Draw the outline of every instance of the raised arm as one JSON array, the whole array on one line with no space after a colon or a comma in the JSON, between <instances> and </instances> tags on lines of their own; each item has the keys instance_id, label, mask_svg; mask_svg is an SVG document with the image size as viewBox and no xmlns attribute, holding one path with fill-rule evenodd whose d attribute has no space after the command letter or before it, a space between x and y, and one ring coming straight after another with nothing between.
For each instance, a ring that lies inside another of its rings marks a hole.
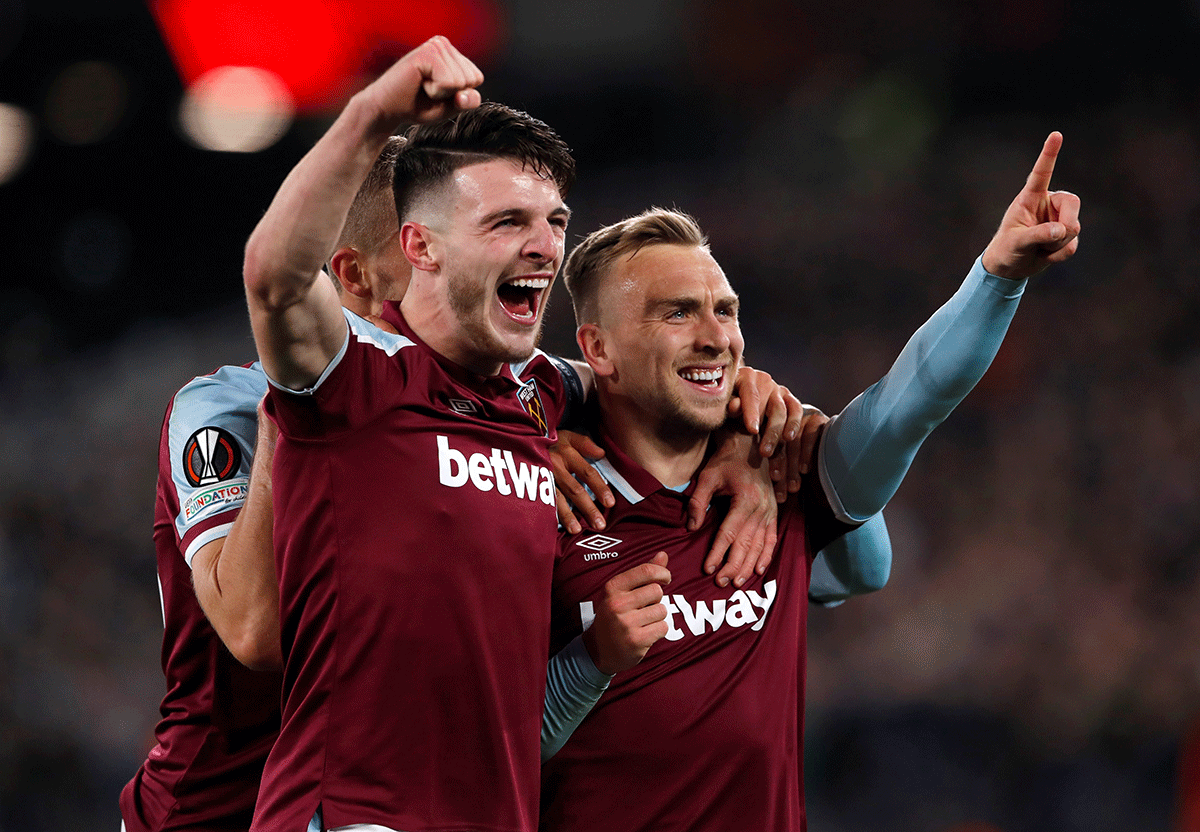
<instances>
[{"instance_id":1,"label":"raised arm","mask_svg":"<svg viewBox=\"0 0 1200 832\"><path fill-rule=\"evenodd\" d=\"M836 495L835 509L844 520L861 521L879 512L897 489L923 440L941 423L982 377L998 350L1024 290L1026 279L1075 253L1079 231L1079 199L1072 194L1047 190L1062 140L1060 133L1050 134L1024 188L1011 203L995 235L956 294L915 333L885 377L853 400L829 425L820 448L820 473L831 499Z\"/></svg>"},{"instance_id":2,"label":"raised arm","mask_svg":"<svg viewBox=\"0 0 1200 832\"><path fill-rule=\"evenodd\" d=\"M403 123L433 121L480 103L477 87L484 78L477 68L440 35L414 49L353 97L331 127L289 174L245 246L244 278L253 331L263 367L272 380L294 390L312 386L341 349L348 329L333 284L321 275L321 267L334 248L356 192L393 131Z\"/></svg>"}]
</instances>

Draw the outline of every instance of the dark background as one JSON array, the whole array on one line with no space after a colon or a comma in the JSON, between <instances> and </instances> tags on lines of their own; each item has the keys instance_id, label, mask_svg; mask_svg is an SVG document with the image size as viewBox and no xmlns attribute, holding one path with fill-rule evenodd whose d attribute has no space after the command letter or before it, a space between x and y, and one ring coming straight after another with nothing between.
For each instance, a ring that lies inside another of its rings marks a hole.
<instances>
[{"instance_id":1,"label":"dark background","mask_svg":"<svg viewBox=\"0 0 1200 832\"><path fill-rule=\"evenodd\" d=\"M914 328L954 291L1018 189L1050 129L1066 135L1054 184L1082 196L1084 229L1078 256L1032 281L1002 352L980 386L928 442L887 512L897 557L888 588L810 617L808 797L813 832L888 830L1185 830L1171 818L1191 787L1176 774L1184 739L1200 706L1200 475L1200 303L1195 289L1200 237L1197 53L1200 43L1200 3L969 2L815 3L643 0L496 3L459 4L487 21L484 96L524 108L557 127L579 158L570 239L653 204L677 206L698 216L742 301L748 359L831 413L882 374ZM170 394L194 375L253 358L240 281L242 244L284 176L335 115L341 99L301 114L279 142L255 154L197 150L176 127L183 83L148 6L131 0L0 0L0 102L26 111L33 131L26 162L0 186L5 285L0 332L0 832L119 828L115 796L148 751L163 689L158 657L161 623L150 537L159 422ZM101 62L119 101L62 92L80 62ZM560 288L551 305L544 347L574 355L569 303ZM358 70L366 77L413 45L392 34L365 50ZM362 2L358 9L416 15L417 4Z\"/></svg>"}]
</instances>

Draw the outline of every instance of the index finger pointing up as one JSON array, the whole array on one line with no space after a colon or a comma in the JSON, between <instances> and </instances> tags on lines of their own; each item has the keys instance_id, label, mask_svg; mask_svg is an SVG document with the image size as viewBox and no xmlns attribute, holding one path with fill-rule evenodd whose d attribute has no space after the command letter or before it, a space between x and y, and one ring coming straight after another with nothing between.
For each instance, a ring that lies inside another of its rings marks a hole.
<instances>
[{"instance_id":1,"label":"index finger pointing up","mask_svg":"<svg viewBox=\"0 0 1200 832\"><path fill-rule=\"evenodd\" d=\"M1048 192L1056 160L1063 141L1062 134L1055 130L1047 137L1042 150L1027 179L1025 190L1033 192Z\"/></svg>"}]
</instances>

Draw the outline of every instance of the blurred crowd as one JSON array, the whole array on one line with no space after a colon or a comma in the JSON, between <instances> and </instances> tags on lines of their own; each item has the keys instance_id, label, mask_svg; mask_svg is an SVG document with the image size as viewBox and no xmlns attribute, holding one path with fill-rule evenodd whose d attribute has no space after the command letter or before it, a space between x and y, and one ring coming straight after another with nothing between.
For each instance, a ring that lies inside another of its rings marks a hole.
<instances>
[{"instance_id":1,"label":"blurred crowd","mask_svg":"<svg viewBox=\"0 0 1200 832\"><path fill-rule=\"evenodd\" d=\"M887 513L896 559L885 590L829 610L810 610L808 794L813 832L992 830L1170 830L1180 795L1200 785L1176 781L1181 741L1200 712L1200 297L1200 141L1194 88L1145 85L1102 104L1044 112L947 111L937 83L954 88L950 61L932 84L926 71L888 71L826 53L754 97L734 94L740 79L723 72L709 100L599 97L586 118L604 117L611 133L601 139L567 103L547 98L539 112L581 150L570 239L654 203L674 205L697 216L741 299L748 360L831 414L884 373L912 331L957 288L1053 128L1066 136L1054 183L1083 197L1080 254L1031 282L1001 353L981 384L927 442ZM159 426L169 395L193 375L254 359L252 342L232 274L227 306L198 315L145 320L85 351L62 349L44 320L23 321L4 334L0 364L0 830L118 829L116 796L147 750L163 690L158 658L161 623L151 533ZM545 348L574 356L569 304L561 287L551 307Z\"/></svg>"}]
</instances>

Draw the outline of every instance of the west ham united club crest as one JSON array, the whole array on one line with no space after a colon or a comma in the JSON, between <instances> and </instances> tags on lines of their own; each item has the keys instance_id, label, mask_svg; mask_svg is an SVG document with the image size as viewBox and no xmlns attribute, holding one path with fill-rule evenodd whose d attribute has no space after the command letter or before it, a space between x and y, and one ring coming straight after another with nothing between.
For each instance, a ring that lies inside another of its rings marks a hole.
<instances>
[{"instance_id":1,"label":"west ham united club crest","mask_svg":"<svg viewBox=\"0 0 1200 832\"><path fill-rule=\"evenodd\" d=\"M186 478L192 486L209 485L229 479L237 475L241 462L239 445L230 433L218 427L204 427L192 434L185 446L183 454L183 466Z\"/></svg>"},{"instance_id":2,"label":"west ham united club crest","mask_svg":"<svg viewBox=\"0 0 1200 832\"><path fill-rule=\"evenodd\" d=\"M517 395L527 413L533 418L536 424L545 436L549 436L549 431L544 410L536 382L533 378L517 389Z\"/></svg>"}]
</instances>

